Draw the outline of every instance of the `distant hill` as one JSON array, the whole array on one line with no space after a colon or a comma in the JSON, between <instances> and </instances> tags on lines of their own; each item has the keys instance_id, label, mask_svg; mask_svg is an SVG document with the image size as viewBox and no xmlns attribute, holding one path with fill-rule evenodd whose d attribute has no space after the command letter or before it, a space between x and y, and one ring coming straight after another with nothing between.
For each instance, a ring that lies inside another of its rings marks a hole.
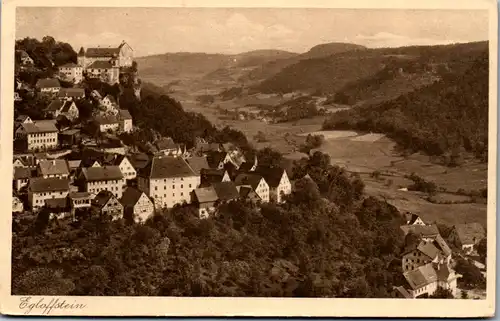
<instances>
[{"instance_id":1,"label":"distant hill","mask_svg":"<svg viewBox=\"0 0 500 321\"><path fill-rule=\"evenodd\" d=\"M475 52L481 44L473 44L469 46L464 45L457 47L462 50L462 54L456 52L452 55L445 55L450 63L448 72L443 79L432 84L400 96L392 100L376 104L353 108L347 111L341 111L331 116L324 124L324 129L351 129L384 133L394 139L401 148L414 152L422 151L430 155L441 155L446 156L447 165L458 165L464 151L471 153L483 161L487 161L488 139L488 103L489 79L488 48L482 44L482 50ZM438 56L432 55L437 62ZM445 54L445 50L440 53Z\"/></svg>"},{"instance_id":2,"label":"distant hill","mask_svg":"<svg viewBox=\"0 0 500 321\"><path fill-rule=\"evenodd\" d=\"M279 60L284 59L289 59L298 56L299 54L281 50L255 50L231 56L234 60L236 67L248 67L261 65L271 61Z\"/></svg>"},{"instance_id":3,"label":"distant hill","mask_svg":"<svg viewBox=\"0 0 500 321\"><path fill-rule=\"evenodd\" d=\"M402 94L433 82L451 70L458 71L468 67L466 62L473 60L483 50L487 47L487 42L435 46L417 46L407 47L357 50L335 54L327 57L301 60L294 64L288 66L275 75L254 86L253 91L265 93L286 93L296 91L320 91L326 94L341 92L347 95L352 95L355 101L368 98L387 82L393 80L391 84L386 84L385 88L390 91L393 85L398 87L391 95ZM406 72L407 79L397 78ZM321 47L315 51L321 52ZM398 89L401 84L401 90Z\"/></svg>"},{"instance_id":4,"label":"distant hill","mask_svg":"<svg viewBox=\"0 0 500 321\"><path fill-rule=\"evenodd\" d=\"M293 56L286 59L274 60L263 64L254 70L248 73L242 80L253 81L263 80L273 76L288 66L295 64L303 60L315 58L327 57L336 54L347 52L362 50L366 49L366 47L360 45L345 43L325 43L327 44L322 44L312 47L308 52Z\"/></svg>"}]
</instances>

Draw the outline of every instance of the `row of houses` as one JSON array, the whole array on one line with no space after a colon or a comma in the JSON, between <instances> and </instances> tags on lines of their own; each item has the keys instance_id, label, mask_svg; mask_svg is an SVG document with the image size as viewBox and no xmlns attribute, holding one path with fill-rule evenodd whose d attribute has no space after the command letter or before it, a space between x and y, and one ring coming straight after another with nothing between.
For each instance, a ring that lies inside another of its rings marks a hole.
<instances>
[{"instance_id":1,"label":"row of houses","mask_svg":"<svg viewBox=\"0 0 500 321\"><path fill-rule=\"evenodd\" d=\"M440 234L436 225L427 225L418 215L409 213L407 217L406 225L400 226L405 236L412 232L418 239L410 244L406 244L401 260L403 275L406 283L395 288L397 295L406 298L414 298L432 295L439 288L450 290L453 296L457 296L457 280L462 276L456 273L453 267L452 251L447 242ZM476 223L456 224L448 237L448 241L466 254L470 254L472 250L485 236L484 230L480 224Z\"/></svg>"}]
</instances>

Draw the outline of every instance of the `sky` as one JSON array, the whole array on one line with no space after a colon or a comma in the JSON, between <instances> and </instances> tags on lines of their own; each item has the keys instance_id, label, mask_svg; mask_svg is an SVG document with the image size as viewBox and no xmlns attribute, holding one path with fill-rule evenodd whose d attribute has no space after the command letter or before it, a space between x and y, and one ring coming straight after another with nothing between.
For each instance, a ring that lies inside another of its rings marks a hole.
<instances>
[{"instance_id":1,"label":"sky","mask_svg":"<svg viewBox=\"0 0 500 321\"><path fill-rule=\"evenodd\" d=\"M48 34L57 40L70 43L77 52L81 46L117 46L124 40L133 48L135 57L172 52L238 53L261 49L278 49L301 53L318 44L332 42L347 42L373 47L396 47L410 45L429 45L488 40L488 11L470 10L454 10L326 9L212 8L127 8L26 7L16 9L16 39L27 37L42 38Z\"/></svg>"}]
</instances>

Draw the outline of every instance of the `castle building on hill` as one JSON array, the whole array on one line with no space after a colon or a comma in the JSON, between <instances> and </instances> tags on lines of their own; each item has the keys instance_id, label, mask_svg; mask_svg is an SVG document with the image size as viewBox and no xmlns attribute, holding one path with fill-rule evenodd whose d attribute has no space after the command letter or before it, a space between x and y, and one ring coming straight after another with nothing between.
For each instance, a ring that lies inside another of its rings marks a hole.
<instances>
[{"instance_id":1,"label":"castle building on hill","mask_svg":"<svg viewBox=\"0 0 500 321\"><path fill-rule=\"evenodd\" d=\"M88 75L94 78L99 78L103 81L113 84L118 82L120 73L120 67L128 67L132 66L133 60L133 49L124 41L117 47L106 47L88 48L85 50L82 46L78 54L78 65L84 69Z\"/></svg>"}]
</instances>

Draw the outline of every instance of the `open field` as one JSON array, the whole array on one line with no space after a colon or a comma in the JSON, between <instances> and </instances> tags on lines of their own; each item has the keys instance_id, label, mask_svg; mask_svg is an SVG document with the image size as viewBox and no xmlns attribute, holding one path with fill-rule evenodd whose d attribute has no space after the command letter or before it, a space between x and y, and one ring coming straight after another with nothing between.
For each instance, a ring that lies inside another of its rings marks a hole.
<instances>
[{"instance_id":1,"label":"open field","mask_svg":"<svg viewBox=\"0 0 500 321\"><path fill-rule=\"evenodd\" d=\"M307 156L297 150L308 134L322 135L326 138L322 146L316 149L330 155L332 163L345 168L349 171L359 173L366 184L366 194L383 198L403 212L408 211L419 214L426 222L436 222L450 225L467 222L478 222L486 226L486 203L472 203L470 197L456 194L457 190L476 191L486 187L487 165L471 162L456 168L450 168L433 163L428 156L417 154L404 157L394 151L395 142L383 135L375 133L359 133L352 131L324 131L320 129L325 117L323 116L286 123L270 124L257 120L242 120L224 119L217 110L216 106L229 110L248 108L248 104L274 105L280 102L276 96L252 96L223 101L218 100L210 106L203 106L197 103L194 94L186 94L191 91L185 89L171 95L182 102L184 110L201 113L216 126L230 126L241 130L256 148L270 147L282 153L289 159L298 159ZM413 173L427 180L436 183L438 187L446 191L435 195L432 203L427 200L427 194L401 190L411 185L412 181L404 177ZM262 142L256 142L254 138L258 132L263 132L266 139ZM375 179L369 175L375 171L381 172L381 179ZM211 87L210 93L223 89ZM204 90L197 88L199 94L203 94ZM284 102L287 98L281 98Z\"/></svg>"}]
</instances>

